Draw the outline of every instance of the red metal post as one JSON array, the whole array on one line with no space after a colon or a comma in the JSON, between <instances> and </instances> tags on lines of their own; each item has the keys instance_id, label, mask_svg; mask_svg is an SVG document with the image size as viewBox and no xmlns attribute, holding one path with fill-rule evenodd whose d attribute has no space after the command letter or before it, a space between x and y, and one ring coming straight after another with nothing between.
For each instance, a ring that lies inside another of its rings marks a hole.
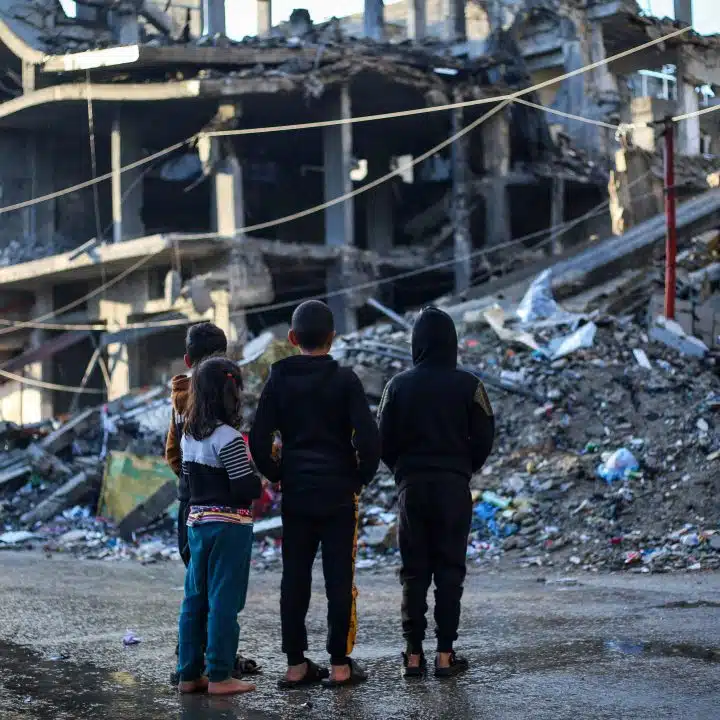
<instances>
[{"instance_id":1,"label":"red metal post","mask_svg":"<svg viewBox=\"0 0 720 720\"><path fill-rule=\"evenodd\" d=\"M665 178L666 243L665 305L665 317L674 321L675 315L677 235L676 226L676 202L674 156L674 123L668 118L665 122L665 150L664 154Z\"/></svg>"}]
</instances>

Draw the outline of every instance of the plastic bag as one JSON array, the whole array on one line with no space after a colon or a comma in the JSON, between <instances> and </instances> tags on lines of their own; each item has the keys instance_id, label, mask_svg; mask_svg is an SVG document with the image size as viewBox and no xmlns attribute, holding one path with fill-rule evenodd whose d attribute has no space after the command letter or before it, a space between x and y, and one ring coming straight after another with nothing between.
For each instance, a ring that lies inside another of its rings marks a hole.
<instances>
[{"instance_id":1,"label":"plastic bag","mask_svg":"<svg viewBox=\"0 0 720 720\"><path fill-rule=\"evenodd\" d=\"M633 454L627 448L620 448L611 455L606 462L599 465L597 471L598 476L605 480L608 484L625 478L631 473L639 470L639 463Z\"/></svg>"}]
</instances>

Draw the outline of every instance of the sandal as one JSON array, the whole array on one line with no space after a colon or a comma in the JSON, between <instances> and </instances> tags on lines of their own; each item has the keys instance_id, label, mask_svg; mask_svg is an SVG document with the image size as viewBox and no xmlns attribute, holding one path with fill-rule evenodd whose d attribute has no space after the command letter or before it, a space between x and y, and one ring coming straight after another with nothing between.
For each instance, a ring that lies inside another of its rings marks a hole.
<instances>
[{"instance_id":1,"label":"sandal","mask_svg":"<svg viewBox=\"0 0 720 720\"><path fill-rule=\"evenodd\" d=\"M321 682L324 688L332 688L352 686L360 684L364 682L368 679L367 673L352 659L348 659L348 663L350 668L350 676L344 680L335 680L329 677Z\"/></svg>"},{"instance_id":2,"label":"sandal","mask_svg":"<svg viewBox=\"0 0 720 720\"><path fill-rule=\"evenodd\" d=\"M402 677L406 679L412 679L425 677L427 673L427 664L424 654L420 654L420 664L416 668L415 666L411 667L408 666L408 653L402 653L403 660Z\"/></svg>"},{"instance_id":3,"label":"sandal","mask_svg":"<svg viewBox=\"0 0 720 720\"><path fill-rule=\"evenodd\" d=\"M262 670L262 666L258 664L255 660L238 655L235 660L233 672L233 677L238 678L238 679L245 675L255 675L260 674Z\"/></svg>"},{"instance_id":4,"label":"sandal","mask_svg":"<svg viewBox=\"0 0 720 720\"><path fill-rule=\"evenodd\" d=\"M469 669L469 663L466 658L456 655L454 651L450 655L450 663L448 667L439 667L436 658L435 665L435 669L434 673L436 678L446 678L453 677Z\"/></svg>"},{"instance_id":5,"label":"sandal","mask_svg":"<svg viewBox=\"0 0 720 720\"><path fill-rule=\"evenodd\" d=\"M306 668L305 675L300 679L296 681L292 681L285 678L280 679L277 684L279 689L285 690L298 688L318 683L323 682L329 677L329 670L324 667L320 667L311 660L306 659Z\"/></svg>"}]
</instances>

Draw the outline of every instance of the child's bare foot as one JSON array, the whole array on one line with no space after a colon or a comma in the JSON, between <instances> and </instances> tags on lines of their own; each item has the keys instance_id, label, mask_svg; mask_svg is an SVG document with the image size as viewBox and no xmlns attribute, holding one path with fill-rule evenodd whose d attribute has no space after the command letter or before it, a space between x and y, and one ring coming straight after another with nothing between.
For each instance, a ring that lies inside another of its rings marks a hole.
<instances>
[{"instance_id":1,"label":"child's bare foot","mask_svg":"<svg viewBox=\"0 0 720 720\"><path fill-rule=\"evenodd\" d=\"M346 664L340 665L331 665L330 679L335 682L345 682L350 679L351 674L351 670L350 665Z\"/></svg>"},{"instance_id":2,"label":"child's bare foot","mask_svg":"<svg viewBox=\"0 0 720 720\"><path fill-rule=\"evenodd\" d=\"M256 690L256 685L252 683L232 678L219 682L210 682L208 686L208 693L211 695L229 695L240 694L250 692Z\"/></svg>"},{"instance_id":3,"label":"child's bare foot","mask_svg":"<svg viewBox=\"0 0 720 720\"><path fill-rule=\"evenodd\" d=\"M298 682L304 678L307 672L308 668L307 660L301 664L297 665L288 666L287 672L285 676L285 679L290 682Z\"/></svg>"},{"instance_id":4,"label":"child's bare foot","mask_svg":"<svg viewBox=\"0 0 720 720\"><path fill-rule=\"evenodd\" d=\"M178 683L178 689L181 694L188 694L200 692L204 692L208 689L209 683L208 678L204 676L194 681L182 681Z\"/></svg>"}]
</instances>

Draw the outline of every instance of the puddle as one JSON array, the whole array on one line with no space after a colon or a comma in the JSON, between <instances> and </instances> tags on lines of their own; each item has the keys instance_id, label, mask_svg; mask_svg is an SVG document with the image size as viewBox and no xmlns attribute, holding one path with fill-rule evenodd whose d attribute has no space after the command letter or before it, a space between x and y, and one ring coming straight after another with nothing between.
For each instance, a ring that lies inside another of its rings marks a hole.
<instances>
[{"instance_id":1,"label":"puddle","mask_svg":"<svg viewBox=\"0 0 720 720\"><path fill-rule=\"evenodd\" d=\"M714 663L720 662L720 649L689 643L641 642L629 640L610 640L605 642L604 647L609 652L614 652L626 655L643 655L659 657L680 657Z\"/></svg>"},{"instance_id":2,"label":"puddle","mask_svg":"<svg viewBox=\"0 0 720 720\"><path fill-rule=\"evenodd\" d=\"M682 600L683 601L668 602L655 607L658 609L687 609L710 608L720 608L720 602L704 600L698 600L694 601Z\"/></svg>"},{"instance_id":3,"label":"puddle","mask_svg":"<svg viewBox=\"0 0 720 720\"><path fill-rule=\"evenodd\" d=\"M109 672L88 663L68 662L63 655L49 659L21 645L0 640L0 664L3 668L3 680L0 689L0 705L9 717L30 717L39 720L73 720L77 718L103 717L107 720L130 718L137 720L156 720L177 703L171 689L164 695L140 685L131 674L123 672Z\"/></svg>"}]
</instances>

